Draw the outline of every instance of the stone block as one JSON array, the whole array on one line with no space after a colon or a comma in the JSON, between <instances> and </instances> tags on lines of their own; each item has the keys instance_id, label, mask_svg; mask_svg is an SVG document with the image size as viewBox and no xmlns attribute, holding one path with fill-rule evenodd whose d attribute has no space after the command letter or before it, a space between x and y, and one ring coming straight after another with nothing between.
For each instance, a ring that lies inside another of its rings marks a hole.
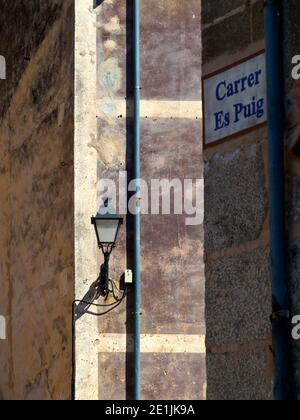
<instances>
[{"instance_id":1,"label":"stone block","mask_svg":"<svg viewBox=\"0 0 300 420\"><path fill-rule=\"evenodd\" d=\"M251 253L209 262L206 268L206 312L207 346L224 345L234 343L240 343L264 339L271 335L271 327L269 319L272 311L271 298L272 294L271 289L269 252L261 249Z\"/></svg>"},{"instance_id":2,"label":"stone block","mask_svg":"<svg viewBox=\"0 0 300 420\"><path fill-rule=\"evenodd\" d=\"M249 9L245 9L245 11L238 13L227 18L210 27L205 28L202 33L203 41L203 61L206 65L210 61L220 56L230 53L234 53L238 51L242 51L251 43L251 21ZM225 67L228 63L227 62L223 62Z\"/></svg>"},{"instance_id":3,"label":"stone block","mask_svg":"<svg viewBox=\"0 0 300 420\"><path fill-rule=\"evenodd\" d=\"M216 154L207 162L205 169L205 241L206 251L216 250L234 246L250 241L257 240L261 234L266 215L267 198L265 188L265 181L264 166L261 146L254 144L253 145L239 148L232 152L224 155Z\"/></svg>"},{"instance_id":4,"label":"stone block","mask_svg":"<svg viewBox=\"0 0 300 420\"><path fill-rule=\"evenodd\" d=\"M256 42L262 39L264 39L265 34L264 27L264 0L258 0L260 1L254 3L252 6L252 27L253 41Z\"/></svg>"},{"instance_id":5,"label":"stone block","mask_svg":"<svg viewBox=\"0 0 300 420\"><path fill-rule=\"evenodd\" d=\"M244 351L236 353L220 355L218 354L207 354L207 400L246 400L250 401L259 400L273 400L273 393L271 379L272 355L268 347L264 349L256 349Z\"/></svg>"},{"instance_id":6,"label":"stone block","mask_svg":"<svg viewBox=\"0 0 300 420\"><path fill-rule=\"evenodd\" d=\"M230 0L218 1L218 6L216 6L216 1L214 0L209 0L205 2L203 6L202 19L202 20L204 24L210 23L214 21L214 20L227 14L240 7L245 5L246 4L245 0Z\"/></svg>"}]
</instances>

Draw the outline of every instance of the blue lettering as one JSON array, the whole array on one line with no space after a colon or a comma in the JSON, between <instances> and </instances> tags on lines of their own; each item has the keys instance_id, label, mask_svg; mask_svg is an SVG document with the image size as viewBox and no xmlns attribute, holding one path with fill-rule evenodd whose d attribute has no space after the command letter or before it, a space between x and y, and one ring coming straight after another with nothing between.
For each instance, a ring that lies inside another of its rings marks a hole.
<instances>
[{"instance_id":1,"label":"blue lettering","mask_svg":"<svg viewBox=\"0 0 300 420\"><path fill-rule=\"evenodd\" d=\"M234 87L232 83L230 83L227 88L227 97L229 97L233 96L239 92L235 90L234 91Z\"/></svg>"},{"instance_id":2,"label":"blue lettering","mask_svg":"<svg viewBox=\"0 0 300 420\"><path fill-rule=\"evenodd\" d=\"M240 93L245 91L245 90L253 88L255 85L259 85L261 82L262 70L258 70L255 72L247 75L241 78L236 80L233 82L229 82L225 81L219 82L216 88L216 97L218 101L223 101L227 97L229 98Z\"/></svg>"},{"instance_id":3,"label":"blue lettering","mask_svg":"<svg viewBox=\"0 0 300 420\"><path fill-rule=\"evenodd\" d=\"M235 113L235 117L234 122L236 123L240 121L240 115L244 109L244 107L242 103L239 103L234 105Z\"/></svg>"},{"instance_id":4,"label":"blue lettering","mask_svg":"<svg viewBox=\"0 0 300 420\"><path fill-rule=\"evenodd\" d=\"M249 87L253 87L255 83L255 77L253 73L251 73L248 77L248 85Z\"/></svg>"},{"instance_id":5,"label":"blue lettering","mask_svg":"<svg viewBox=\"0 0 300 420\"><path fill-rule=\"evenodd\" d=\"M215 116L215 130L213 131L217 131L225 127L228 127L230 124L230 115L229 113L225 113L222 111L219 112L214 114Z\"/></svg>"},{"instance_id":6,"label":"blue lettering","mask_svg":"<svg viewBox=\"0 0 300 420\"><path fill-rule=\"evenodd\" d=\"M223 122L222 118L224 113L222 112L224 111L220 111L220 112L214 114L215 116L215 131L217 131L223 128Z\"/></svg>"},{"instance_id":7,"label":"blue lettering","mask_svg":"<svg viewBox=\"0 0 300 420\"><path fill-rule=\"evenodd\" d=\"M259 78L262 74L262 70L259 70L255 72L255 83L256 85L260 84L260 82Z\"/></svg>"},{"instance_id":8,"label":"blue lettering","mask_svg":"<svg viewBox=\"0 0 300 420\"><path fill-rule=\"evenodd\" d=\"M218 101L221 101L225 99L226 95L226 94L225 92L223 96L220 96L220 90L222 86L224 86L226 90L226 82L224 81L219 83L216 89L216 97Z\"/></svg>"},{"instance_id":9,"label":"blue lettering","mask_svg":"<svg viewBox=\"0 0 300 420\"><path fill-rule=\"evenodd\" d=\"M264 115L265 111L264 110L264 102L265 104L264 98L262 98L258 100L257 101L255 97L253 97L251 102L245 105L241 103L238 103L234 105L235 117L234 122L237 123L241 120L242 117L246 119L248 119L252 117L256 117L257 119L261 119Z\"/></svg>"},{"instance_id":10,"label":"blue lettering","mask_svg":"<svg viewBox=\"0 0 300 420\"><path fill-rule=\"evenodd\" d=\"M259 100L258 99L257 106L257 118L259 119L263 117L264 115L264 98L263 98Z\"/></svg>"},{"instance_id":11,"label":"blue lettering","mask_svg":"<svg viewBox=\"0 0 300 420\"><path fill-rule=\"evenodd\" d=\"M227 127L230 125L230 113L226 113L224 117L224 126Z\"/></svg>"}]
</instances>

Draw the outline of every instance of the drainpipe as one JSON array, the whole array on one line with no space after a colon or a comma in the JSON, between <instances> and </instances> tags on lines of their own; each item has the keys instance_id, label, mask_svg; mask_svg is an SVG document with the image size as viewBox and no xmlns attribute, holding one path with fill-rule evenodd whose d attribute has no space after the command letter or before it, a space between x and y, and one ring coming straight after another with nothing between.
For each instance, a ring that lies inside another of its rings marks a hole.
<instances>
[{"instance_id":1,"label":"drainpipe","mask_svg":"<svg viewBox=\"0 0 300 420\"><path fill-rule=\"evenodd\" d=\"M140 162L140 0L134 0L134 22L133 35L134 39L133 43L134 55L134 178L136 181L136 189L137 203L136 207L137 213L134 217L134 284L135 306L135 323L134 346L135 380L135 385L134 389L135 393L135 400L139 401L141 397L140 388L140 379L141 353L140 338L141 330L140 326L141 298L141 282L140 269L141 239L141 226L140 203L140 179L141 175Z\"/></svg>"},{"instance_id":2,"label":"drainpipe","mask_svg":"<svg viewBox=\"0 0 300 420\"><path fill-rule=\"evenodd\" d=\"M267 81L268 109L269 166L270 221L271 259L273 309L272 320L274 355L275 361L274 392L276 400L291 400L290 369L290 320L286 254L285 211L285 197L284 142L285 108L283 58L282 15L282 5L280 0L265 0L265 23L266 45Z\"/></svg>"}]
</instances>

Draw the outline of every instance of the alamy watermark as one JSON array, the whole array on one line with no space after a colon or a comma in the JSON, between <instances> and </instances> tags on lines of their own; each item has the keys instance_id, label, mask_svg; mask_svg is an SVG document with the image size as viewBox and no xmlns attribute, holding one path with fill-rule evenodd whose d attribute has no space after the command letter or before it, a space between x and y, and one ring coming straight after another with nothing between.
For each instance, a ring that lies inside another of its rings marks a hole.
<instances>
[{"instance_id":1,"label":"alamy watermark","mask_svg":"<svg viewBox=\"0 0 300 420\"><path fill-rule=\"evenodd\" d=\"M5 80L6 78L6 62L5 58L1 55L0 56L0 79Z\"/></svg>"},{"instance_id":2,"label":"alamy watermark","mask_svg":"<svg viewBox=\"0 0 300 420\"><path fill-rule=\"evenodd\" d=\"M99 183L98 195L99 199L99 208L106 199L109 199L113 207L122 215L130 214L134 215L138 214L147 215L169 215L173 214L178 215L186 215L185 222L187 226L195 226L203 224L204 210L204 179L183 179L175 178L171 180L167 179L152 179L149 181L142 179L132 180L128 183L128 175L126 171L121 171L117 182L110 179L102 179Z\"/></svg>"},{"instance_id":3,"label":"alamy watermark","mask_svg":"<svg viewBox=\"0 0 300 420\"><path fill-rule=\"evenodd\" d=\"M300 340L300 315L297 315L293 317L292 322L293 327L292 332L292 338L295 340Z\"/></svg>"},{"instance_id":4,"label":"alamy watermark","mask_svg":"<svg viewBox=\"0 0 300 420\"><path fill-rule=\"evenodd\" d=\"M0 340L6 340L6 321L5 317L1 316L0 317Z\"/></svg>"},{"instance_id":5,"label":"alamy watermark","mask_svg":"<svg viewBox=\"0 0 300 420\"><path fill-rule=\"evenodd\" d=\"M295 80L299 80L300 78L300 55L295 55L292 59L292 64L294 67L292 69L292 78Z\"/></svg>"}]
</instances>

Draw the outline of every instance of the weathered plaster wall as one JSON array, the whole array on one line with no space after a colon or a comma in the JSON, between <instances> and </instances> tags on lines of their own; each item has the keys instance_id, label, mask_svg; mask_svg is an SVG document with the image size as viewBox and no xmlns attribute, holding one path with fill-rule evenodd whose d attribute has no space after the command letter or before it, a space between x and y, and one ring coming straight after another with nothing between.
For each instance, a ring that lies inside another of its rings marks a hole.
<instances>
[{"instance_id":1,"label":"weathered plaster wall","mask_svg":"<svg viewBox=\"0 0 300 420\"><path fill-rule=\"evenodd\" d=\"M77 0L76 5L76 112L75 173L76 281L77 298L82 300L97 277L101 256L97 253L94 233L90 225L90 216L97 211L100 180L104 178L117 179L120 171L130 168L132 157L132 1L117 0L91 1ZM142 225L142 398L157 399L205 399L205 382L203 245L202 226L186 227L183 216L143 216ZM142 177L148 181L153 178L202 178L201 112L201 0L191 0L188 7L180 0L161 0L153 6L152 2L141 0L142 142ZM131 399L133 374L132 353L133 313L132 308L133 298L130 294L126 302L115 311L102 318L78 313L79 318L76 323L76 398L81 399ZM131 268L131 234L129 217L122 231L111 262L113 276L118 280L126 268Z\"/></svg>"},{"instance_id":2,"label":"weathered plaster wall","mask_svg":"<svg viewBox=\"0 0 300 420\"><path fill-rule=\"evenodd\" d=\"M226 400L272 399L272 339L269 319L271 312L271 293L269 243L267 177L267 135L266 128L260 128L249 134L243 135L205 150L204 156L205 166L204 174L205 182L205 252L206 272L207 376L207 399ZM215 1L203 1L203 25L202 29L203 49L203 69L204 75L211 73L261 50L264 48L263 0Z\"/></svg>"},{"instance_id":3,"label":"weathered plaster wall","mask_svg":"<svg viewBox=\"0 0 300 420\"><path fill-rule=\"evenodd\" d=\"M12 2L3 0L1 4L0 29L0 52L7 60L7 80L0 80L0 193L1 197L0 214L0 277L1 281L0 314L5 316L7 325L7 339L0 342L0 399L16 399L69 399L71 395L72 313L74 265L73 241L73 80L74 2L70 0L33 0Z\"/></svg>"}]
</instances>

